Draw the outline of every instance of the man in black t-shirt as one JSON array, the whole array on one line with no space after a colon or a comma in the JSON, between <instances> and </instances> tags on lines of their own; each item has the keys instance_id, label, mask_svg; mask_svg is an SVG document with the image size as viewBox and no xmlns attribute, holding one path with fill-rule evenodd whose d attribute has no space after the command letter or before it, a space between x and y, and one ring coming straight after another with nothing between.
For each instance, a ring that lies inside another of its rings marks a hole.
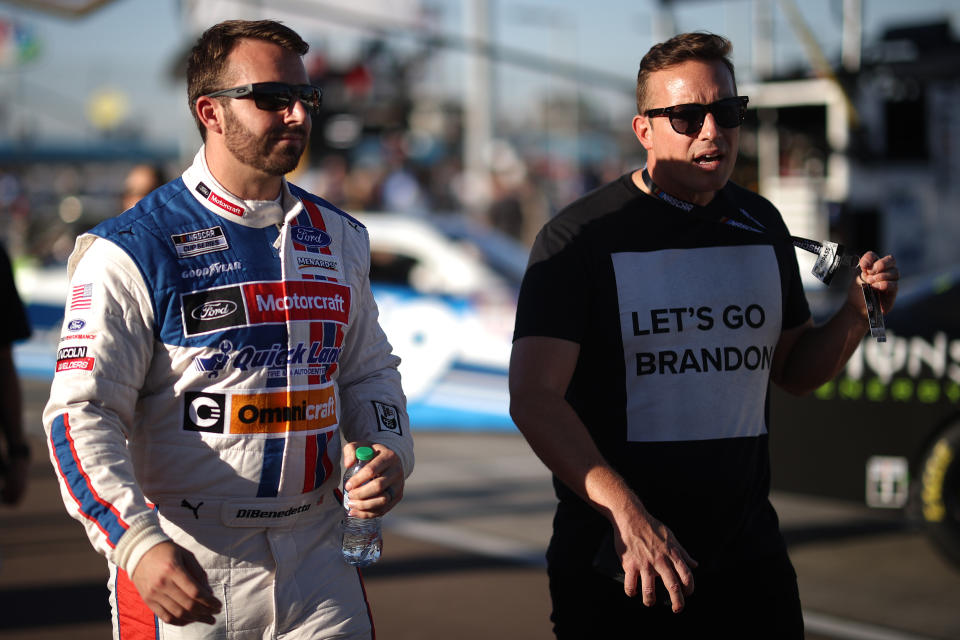
<instances>
[{"instance_id":1,"label":"man in black t-shirt","mask_svg":"<svg viewBox=\"0 0 960 640\"><path fill-rule=\"evenodd\" d=\"M13 343L28 338L31 332L25 310L17 291L10 261L4 249L0 246L0 295L6 306L0 325L0 391L0 429L3 445L0 449L0 503L16 506L23 498L27 485L30 451L23 429L22 420L22 401L20 384L13 358Z\"/></svg>"},{"instance_id":2,"label":"man in black t-shirt","mask_svg":"<svg viewBox=\"0 0 960 640\"><path fill-rule=\"evenodd\" d=\"M540 231L520 294L510 374L511 415L534 450L553 472L559 502L548 557L554 628L559 638L597 637L630 629L632 637L704 637L726 632L741 637L800 638L803 626L795 576L769 498L767 395L769 380L794 393L807 393L836 375L869 328L859 283L853 283L844 305L824 326L813 326L789 234L777 210L762 197L730 183L747 98L737 96L729 41L714 34L683 34L652 48L640 64L633 131L647 152L647 166L597 189L564 209ZM899 276L894 259L869 252L860 259L860 279L877 289L884 313L894 304Z\"/></svg>"}]
</instances>

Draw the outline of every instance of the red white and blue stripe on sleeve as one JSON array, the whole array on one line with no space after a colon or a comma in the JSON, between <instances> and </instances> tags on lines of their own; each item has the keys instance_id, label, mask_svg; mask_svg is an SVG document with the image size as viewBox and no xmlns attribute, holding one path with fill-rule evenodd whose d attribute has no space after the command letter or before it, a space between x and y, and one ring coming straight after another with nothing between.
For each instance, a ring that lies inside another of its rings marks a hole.
<instances>
[{"instance_id":1,"label":"red white and blue stripe on sleeve","mask_svg":"<svg viewBox=\"0 0 960 640\"><path fill-rule=\"evenodd\" d=\"M50 444L56 461L57 471L63 482L76 504L78 512L82 517L91 522L101 531L110 547L114 548L129 527L116 508L98 494L87 473L77 452L71 430L69 417L66 412L53 419L50 434Z\"/></svg>"}]
</instances>

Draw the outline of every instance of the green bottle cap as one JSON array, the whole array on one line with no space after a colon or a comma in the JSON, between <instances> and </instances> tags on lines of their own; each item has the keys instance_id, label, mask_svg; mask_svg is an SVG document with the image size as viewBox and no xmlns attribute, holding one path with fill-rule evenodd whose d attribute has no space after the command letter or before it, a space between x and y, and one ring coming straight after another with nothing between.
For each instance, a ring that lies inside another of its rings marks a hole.
<instances>
[{"instance_id":1,"label":"green bottle cap","mask_svg":"<svg viewBox=\"0 0 960 640\"><path fill-rule=\"evenodd\" d=\"M375 454L374 450L370 447L363 446L358 448L355 453L356 458L362 461L368 461L372 459Z\"/></svg>"}]
</instances>

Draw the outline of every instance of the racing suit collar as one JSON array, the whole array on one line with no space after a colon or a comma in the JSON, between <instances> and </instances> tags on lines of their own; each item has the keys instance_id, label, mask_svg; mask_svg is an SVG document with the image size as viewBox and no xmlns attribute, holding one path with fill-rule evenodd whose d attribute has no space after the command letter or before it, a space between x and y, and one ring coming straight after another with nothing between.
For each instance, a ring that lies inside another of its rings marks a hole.
<instances>
[{"instance_id":1,"label":"racing suit collar","mask_svg":"<svg viewBox=\"0 0 960 640\"><path fill-rule=\"evenodd\" d=\"M273 200L244 200L227 191L213 176L208 167L205 158L205 147L201 146L195 157L192 165L186 169L182 177L190 193L208 210L226 219L248 227L259 228L281 223L296 216L303 209L299 199L292 195L285 177L282 181L280 202Z\"/></svg>"}]
</instances>

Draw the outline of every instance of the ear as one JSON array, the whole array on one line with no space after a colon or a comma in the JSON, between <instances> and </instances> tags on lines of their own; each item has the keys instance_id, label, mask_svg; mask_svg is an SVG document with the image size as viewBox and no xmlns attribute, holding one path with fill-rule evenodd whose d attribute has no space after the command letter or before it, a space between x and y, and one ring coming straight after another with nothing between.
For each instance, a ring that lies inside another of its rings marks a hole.
<instances>
[{"instance_id":1,"label":"ear","mask_svg":"<svg viewBox=\"0 0 960 640\"><path fill-rule=\"evenodd\" d=\"M653 148L652 136L652 124L651 119L643 115L634 115L632 122L632 128L635 135L641 144L648 152Z\"/></svg>"},{"instance_id":2,"label":"ear","mask_svg":"<svg viewBox=\"0 0 960 640\"><path fill-rule=\"evenodd\" d=\"M195 112L199 120L206 128L210 132L221 134L224 132L223 119L223 106L218 100L204 96L200 96L197 100L194 106Z\"/></svg>"}]
</instances>

